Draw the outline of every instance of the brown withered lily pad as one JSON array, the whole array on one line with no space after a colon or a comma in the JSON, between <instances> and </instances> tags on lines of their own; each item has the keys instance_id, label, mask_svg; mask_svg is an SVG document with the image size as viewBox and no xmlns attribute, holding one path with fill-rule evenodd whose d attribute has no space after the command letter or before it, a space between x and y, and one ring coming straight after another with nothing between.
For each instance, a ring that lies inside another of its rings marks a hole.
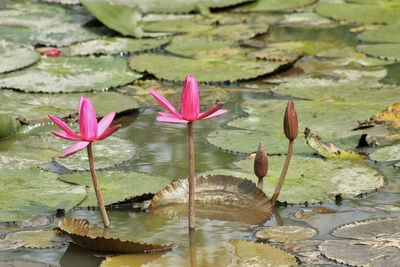
<instances>
[{"instance_id":1,"label":"brown withered lily pad","mask_svg":"<svg viewBox=\"0 0 400 267\"><path fill-rule=\"evenodd\" d=\"M195 199L196 216L200 218L227 221L236 221L249 224L260 224L267 220L271 217L271 204L265 194L252 182L248 180L227 175L210 175L198 177L197 179ZM166 215L172 217L183 217L187 216L188 188L189 184L187 179L176 181L167 186L156 194L152 200L149 210L154 213Z\"/></svg>"},{"instance_id":2,"label":"brown withered lily pad","mask_svg":"<svg viewBox=\"0 0 400 267\"><path fill-rule=\"evenodd\" d=\"M174 245L170 244L152 244L135 242L116 238L108 237L109 233L100 228L90 225L89 221L84 219L67 218L63 218L58 225L61 230L69 235L76 244L84 248L98 251L128 253L142 253L163 251L167 251L172 249Z\"/></svg>"},{"instance_id":3,"label":"brown withered lily pad","mask_svg":"<svg viewBox=\"0 0 400 267\"><path fill-rule=\"evenodd\" d=\"M388 106L382 111L376 114L375 116L368 120L360 123L360 128L363 127L368 127L375 126L381 124L385 124L390 128L400 128L400 102L397 102L392 104Z\"/></svg>"}]
</instances>

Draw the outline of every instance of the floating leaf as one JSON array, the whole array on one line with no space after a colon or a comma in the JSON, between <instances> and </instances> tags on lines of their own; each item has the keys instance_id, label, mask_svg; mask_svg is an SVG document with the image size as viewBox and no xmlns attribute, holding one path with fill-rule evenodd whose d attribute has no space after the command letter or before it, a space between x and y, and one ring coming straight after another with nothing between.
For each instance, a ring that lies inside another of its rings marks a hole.
<instances>
[{"instance_id":1,"label":"floating leaf","mask_svg":"<svg viewBox=\"0 0 400 267\"><path fill-rule=\"evenodd\" d=\"M295 41L279 42L270 44L268 47L283 50L287 50L287 51L300 53L308 55L314 55L326 50L334 48L337 48L338 44L334 42L320 41L315 41L308 40L304 41Z\"/></svg>"},{"instance_id":2,"label":"floating leaf","mask_svg":"<svg viewBox=\"0 0 400 267\"><path fill-rule=\"evenodd\" d=\"M357 40L358 39L363 42L370 43L399 43L400 41L400 23L395 23L397 24L392 24L382 27L380 27L376 29L368 30L358 35L357 36Z\"/></svg>"},{"instance_id":3,"label":"floating leaf","mask_svg":"<svg viewBox=\"0 0 400 267\"><path fill-rule=\"evenodd\" d=\"M295 241L305 240L310 239L317 235L317 231L314 229L309 227L305 227L289 225L283 226L273 226L267 227L257 231L255 235L257 238L264 239L275 242L282 242L287 243Z\"/></svg>"},{"instance_id":4,"label":"floating leaf","mask_svg":"<svg viewBox=\"0 0 400 267\"><path fill-rule=\"evenodd\" d=\"M321 15L327 17L342 21L350 22L363 23L371 23L369 24L378 23L394 23L400 20L399 14L400 10L400 5L395 5L389 0L388 1L384 0L384 1L357 2L331 3L321 3L316 6L316 12Z\"/></svg>"},{"instance_id":5,"label":"floating leaf","mask_svg":"<svg viewBox=\"0 0 400 267\"><path fill-rule=\"evenodd\" d=\"M89 41L72 45L63 52L73 56L100 55L110 55L124 53L132 53L152 50L164 45L169 42L170 38L148 39L138 39L118 37L106 37Z\"/></svg>"},{"instance_id":6,"label":"floating leaf","mask_svg":"<svg viewBox=\"0 0 400 267\"><path fill-rule=\"evenodd\" d=\"M148 253L144 254L130 254L120 255L109 257L107 257L107 259L103 261L99 267L121 267L119 266L130 267L141 266L151 262L160 258L163 254L159 253Z\"/></svg>"},{"instance_id":7,"label":"floating leaf","mask_svg":"<svg viewBox=\"0 0 400 267\"><path fill-rule=\"evenodd\" d=\"M390 128L400 128L400 103L393 103L385 108L384 110L378 113L373 117L366 121L360 123L360 127L366 127L375 126L381 124L385 124Z\"/></svg>"},{"instance_id":8,"label":"floating leaf","mask_svg":"<svg viewBox=\"0 0 400 267\"><path fill-rule=\"evenodd\" d=\"M389 146L381 148L378 149L371 153L369 156L370 159L375 161L382 162L399 161L400 159L400 144L396 144L396 145Z\"/></svg>"},{"instance_id":9,"label":"floating leaf","mask_svg":"<svg viewBox=\"0 0 400 267\"><path fill-rule=\"evenodd\" d=\"M155 193L166 185L172 181L166 177L154 176L142 173L121 171L111 171L109 172L98 172L99 182L100 188L103 193L103 196L105 205L109 205L133 197L149 193ZM93 206L97 206L97 201L93 187L92 181L89 173L75 173L61 176L60 179L69 183L75 184L84 185L88 188L88 197L78 205L82 207Z\"/></svg>"},{"instance_id":10,"label":"floating leaf","mask_svg":"<svg viewBox=\"0 0 400 267\"><path fill-rule=\"evenodd\" d=\"M238 265L241 266L296 266L298 265L295 257L288 254L282 250L267 244L261 243L256 243L251 241L243 240L232 240L231 242L234 247L234 252L238 259Z\"/></svg>"},{"instance_id":11,"label":"floating leaf","mask_svg":"<svg viewBox=\"0 0 400 267\"><path fill-rule=\"evenodd\" d=\"M231 82L241 80L246 80L259 77L260 76L277 71L281 67L288 64L287 63L268 61L254 61L254 59L245 58L241 57L229 59L222 58L218 60L213 59L209 60L202 58L197 60L193 59L175 57L167 55L155 54L145 54L133 57L132 57L129 62L131 68L139 72L148 72L155 75L158 78L173 81L183 81L188 72L189 73L193 74L199 82Z\"/></svg>"},{"instance_id":12,"label":"floating leaf","mask_svg":"<svg viewBox=\"0 0 400 267\"><path fill-rule=\"evenodd\" d=\"M54 58L42 58L41 61L34 66L27 69L0 76L0 88L9 88L29 92L45 92L49 93L64 92L76 92L99 91L106 90L112 87L128 84L142 76L129 70L124 59L108 57L96 58L52 57Z\"/></svg>"},{"instance_id":13,"label":"floating leaf","mask_svg":"<svg viewBox=\"0 0 400 267\"><path fill-rule=\"evenodd\" d=\"M100 236L99 233L103 232L103 229L95 228L88 223L90 221L71 218L64 218L59 223L59 228L70 236L76 244L82 247L93 250L111 252L134 253L143 253L165 251L171 250L174 246L170 244L153 244L141 243L106 237L108 232L104 232L104 236Z\"/></svg>"},{"instance_id":14,"label":"floating leaf","mask_svg":"<svg viewBox=\"0 0 400 267\"><path fill-rule=\"evenodd\" d=\"M9 114L0 114L0 139L15 134L18 130L20 126L19 122Z\"/></svg>"},{"instance_id":15,"label":"floating leaf","mask_svg":"<svg viewBox=\"0 0 400 267\"><path fill-rule=\"evenodd\" d=\"M140 153L139 147L135 144L128 140L112 136L101 142L96 142L93 144L93 148L95 155L95 168L99 170L100 169L106 169L126 162L134 159L138 157ZM55 161L62 166L70 170L77 171L88 171L89 167L87 155L87 151L84 149L75 154L65 158L56 158ZM61 148L61 143L70 146L71 144L64 141L59 143ZM50 144L58 141L52 142L51 139ZM62 149L59 149L61 154ZM50 137L54 138L53 136Z\"/></svg>"},{"instance_id":16,"label":"floating leaf","mask_svg":"<svg viewBox=\"0 0 400 267\"><path fill-rule=\"evenodd\" d=\"M0 261L0 266L11 267L50 267L52 266L47 264L35 262L22 261L16 260L18 261Z\"/></svg>"},{"instance_id":17,"label":"floating leaf","mask_svg":"<svg viewBox=\"0 0 400 267\"><path fill-rule=\"evenodd\" d=\"M370 56L385 60L398 61L400 60L400 50L399 45L400 44L397 43L393 44L365 44L359 45L357 46L357 50L369 56Z\"/></svg>"},{"instance_id":18,"label":"floating leaf","mask_svg":"<svg viewBox=\"0 0 400 267\"><path fill-rule=\"evenodd\" d=\"M7 234L5 239L16 242L22 242L25 248L42 248L40 249L53 248L62 246L66 243L66 239L53 231L49 230L47 231L39 230L37 231L26 231L14 232Z\"/></svg>"},{"instance_id":19,"label":"floating leaf","mask_svg":"<svg viewBox=\"0 0 400 267\"><path fill-rule=\"evenodd\" d=\"M260 0L253 3L236 8L235 11L244 11L248 12L259 11L284 11L296 9L304 6L312 4L317 1L313 0L287 0L283 1L275 0Z\"/></svg>"},{"instance_id":20,"label":"floating leaf","mask_svg":"<svg viewBox=\"0 0 400 267\"><path fill-rule=\"evenodd\" d=\"M400 260L400 247L399 243L400 223L400 218L387 218L385 219L377 219L358 222L341 226L333 231L332 235L338 237L347 238L340 240L326 240L320 245L320 249L323 255L340 263L356 266L395 266Z\"/></svg>"},{"instance_id":21,"label":"floating leaf","mask_svg":"<svg viewBox=\"0 0 400 267\"><path fill-rule=\"evenodd\" d=\"M304 13L294 13L285 15L281 20L278 21L279 25L287 27L316 28L334 27L337 26L336 23L326 18L322 17L317 14L313 13L306 12Z\"/></svg>"},{"instance_id":22,"label":"floating leaf","mask_svg":"<svg viewBox=\"0 0 400 267\"><path fill-rule=\"evenodd\" d=\"M52 214L58 209L70 210L83 200L86 196L85 187L68 184L57 179L57 175L42 171L36 168L31 169L11 170L2 169L0 177L1 190L0 204L2 208L0 212L0 222L18 221L34 217L34 216Z\"/></svg>"},{"instance_id":23,"label":"floating leaf","mask_svg":"<svg viewBox=\"0 0 400 267\"><path fill-rule=\"evenodd\" d=\"M361 160L366 158L366 156L358 153L353 150L350 150L342 149L338 147L333 143L323 142L320 137L313 134L310 129L306 129L305 133L305 137L307 141L307 144L312 148L320 155L325 158L340 159Z\"/></svg>"},{"instance_id":24,"label":"floating leaf","mask_svg":"<svg viewBox=\"0 0 400 267\"><path fill-rule=\"evenodd\" d=\"M3 40L0 40L0 73L3 73L12 71L26 67L33 64L38 61L40 57L34 50L31 46L14 43Z\"/></svg>"},{"instance_id":25,"label":"floating leaf","mask_svg":"<svg viewBox=\"0 0 400 267\"><path fill-rule=\"evenodd\" d=\"M20 241L11 240L5 239L0 239L0 251L14 250L20 248L24 246L24 243ZM1 265L1 260L0 263Z\"/></svg>"},{"instance_id":26,"label":"floating leaf","mask_svg":"<svg viewBox=\"0 0 400 267\"><path fill-rule=\"evenodd\" d=\"M210 175L198 177L196 183L195 205L197 217L215 220L232 221L236 221L249 224L260 224L267 220L271 217L271 205L268 199L262 191L251 181L230 176L222 175ZM153 213L167 215L173 217L185 217L188 213L187 207L188 197L188 179L175 181L160 191L154 196L149 209Z\"/></svg>"},{"instance_id":27,"label":"floating leaf","mask_svg":"<svg viewBox=\"0 0 400 267\"><path fill-rule=\"evenodd\" d=\"M365 192L374 192L384 186L384 180L383 176L372 168L360 162L348 161L329 160L317 158L294 156L291 161L289 169L278 201L291 203L295 204L325 202L334 200L335 196L339 195L344 198L353 198ZM285 160L285 156L269 156L269 171L264 181L263 191L270 197L279 179L280 173ZM253 159L247 159L236 162L235 165L242 169L242 174L237 172L237 177L245 177L255 182L258 180L253 173ZM211 173L223 173L225 172L216 170Z\"/></svg>"},{"instance_id":28,"label":"floating leaf","mask_svg":"<svg viewBox=\"0 0 400 267\"><path fill-rule=\"evenodd\" d=\"M53 3L65 5L78 5L80 4L80 0L42 0L42 1L50 3Z\"/></svg>"}]
</instances>

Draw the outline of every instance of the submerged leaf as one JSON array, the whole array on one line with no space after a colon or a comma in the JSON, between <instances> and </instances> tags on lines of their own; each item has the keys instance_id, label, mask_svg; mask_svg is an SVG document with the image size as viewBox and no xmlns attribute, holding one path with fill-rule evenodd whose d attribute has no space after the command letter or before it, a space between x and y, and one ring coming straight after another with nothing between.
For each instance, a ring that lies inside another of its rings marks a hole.
<instances>
[{"instance_id":1,"label":"submerged leaf","mask_svg":"<svg viewBox=\"0 0 400 267\"><path fill-rule=\"evenodd\" d=\"M164 255L160 253L151 253L141 254L137 253L139 254L127 254L108 257L103 261L99 267L122 267L120 266L129 267L135 267L139 266L146 265L151 262L160 258L160 257Z\"/></svg>"},{"instance_id":2,"label":"submerged leaf","mask_svg":"<svg viewBox=\"0 0 400 267\"><path fill-rule=\"evenodd\" d=\"M282 242L287 243L295 241L305 240L310 239L317 235L317 231L313 228L297 226L289 225L284 226L272 226L261 229L256 232L256 237L260 239L265 239L269 241L276 242Z\"/></svg>"},{"instance_id":3,"label":"submerged leaf","mask_svg":"<svg viewBox=\"0 0 400 267\"><path fill-rule=\"evenodd\" d=\"M70 236L74 242L80 246L85 248L99 251L127 253L143 253L165 251L171 250L174 246L170 244L153 244L141 243L107 237L107 230L93 227L95 226L90 225L88 220L84 220L71 218L64 218L59 223L59 228Z\"/></svg>"},{"instance_id":4,"label":"submerged leaf","mask_svg":"<svg viewBox=\"0 0 400 267\"><path fill-rule=\"evenodd\" d=\"M7 114L0 114L0 139L10 136L16 133L20 127L21 126L19 122L11 115Z\"/></svg>"},{"instance_id":5,"label":"submerged leaf","mask_svg":"<svg viewBox=\"0 0 400 267\"><path fill-rule=\"evenodd\" d=\"M18 242L22 242L25 248L38 248L42 249L51 248L62 246L66 243L66 238L63 236L56 233L55 231L49 230L47 231L40 230L36 231L25 231L15 232L7 234L5 239L8 240Z\"/></svg>"},{"instance_id":6,"label":"submerged leaf","mask_svg":"<svg viewBox=\"0 0 400 267\"><path fill-rule=\"evenodd\" d=\"M231 221L236 221L249 224L260 224L271 218L271 205L268 198L265 195L255 184L248 180L225 175L210 175L197 177L195 200L196 216L200 218L205 218L214 220ZM187 207L188 197L188 179L175 181L160 191L154 196L149 209L153 213L167 215L173 217L185 217L188 213Z\"/></svg>"}]
</instances>

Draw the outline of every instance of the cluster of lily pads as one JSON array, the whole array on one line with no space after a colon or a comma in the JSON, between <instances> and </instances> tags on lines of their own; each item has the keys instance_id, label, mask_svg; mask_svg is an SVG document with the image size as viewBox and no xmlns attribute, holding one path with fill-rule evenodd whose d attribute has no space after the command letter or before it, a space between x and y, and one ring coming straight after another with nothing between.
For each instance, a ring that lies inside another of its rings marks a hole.
<instances>
[{"instance_id":1,"label":"cluster of lily pads","mask_svg":"<svg viewBox=\"0 0 400 267\"><path fill-rule=\"evenodd\" d=\"M282 127L283 111L289 98L295 99L300 131L285 182L278 200L278 205L314 205L290 215L294 225L260 226L254 230L255 243L245 236L211 245L207 243L196 248L197 257L207 266L253 266L278 265L293 266L299 263L392 266L399 261L399 223L397 207L388 203L362 210L370 220L353 222L357 217L338 222L348 224L324 231L338 239L332 240L306 224L321 230L321 218L336 218L348 210L320 209L319 203L349 203L366 194L387 190L396 197L399 188L393 178L398 178L400 110L395 74L400 56L400 5L391 0L347 0L341 1L317 0L200 0L176 1L154 0L78 0L8 1L0 4L0 193L0 222L15 224L1 231L8 234L0 242L0 250L64 248L71 239L80 246L107 252L116 250L128 253L171 250L177 244L182 247L180 236L165 240L134 234L127 240L125 229L112 228L107 232L83 219L62 219L56 231L49 229L57 223L53 216L70 210L97 206L96 191L91 182L86 153L81 152L66 158L57 157L69 144L51 136L49 132L55 130L46 114L52 114L60 118L74 130L78 128L77 101L82 94L91 99L100 119L114 110L123 125L126 118L134 118L142 106L155 105L148 98L148 89L156 88L172 96L188 74L193 74L199 82L200 92L207 101L222 99L232 103L239 99L241 116L231 117L227 124L206 134L204 139L211 148L240 156L230 169L199 169L197 181L197 200L196 211L199 218L239 222L243 225L262 225L271 215L271 204L266 196L272 197L286 157L287 142ZM158 215L172 217L177 229L184 227L176 218L186 217L189 181L123 169L140 157L141 144L135 144L118 133L94 145L96 168L107 210L122 207L150 212L148 219L157 221ZM186 266L185 257L173 253L144 255L143 262L152 266ZM262 183L254 173L254 152L260 142L264 143L270 168ZM126 254L107 258L100 266L118 266L139 260L137 255ZM210 189L224 192L226 204L208 202ZM211 253L223 255L218 262L207 262ZM392 174L382 173L382 166L394 167ZM199 220L200 232L207 221ZM369 197L378 199L379 192Z\"/></svg>"}]
</instances>

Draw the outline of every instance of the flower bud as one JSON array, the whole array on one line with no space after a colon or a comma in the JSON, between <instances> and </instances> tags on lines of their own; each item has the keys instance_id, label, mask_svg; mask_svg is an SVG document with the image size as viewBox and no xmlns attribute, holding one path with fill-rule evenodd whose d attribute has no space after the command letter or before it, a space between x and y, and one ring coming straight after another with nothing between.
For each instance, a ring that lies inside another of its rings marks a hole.
<instances>
[{"instance_id":1,"label":"flower bud","mask_svg":"<svg viewBox=\"0 0 400 267\"><path fill-rule=\"evenodd\" d=\"M298 123L297 114L292 100L289 100L289 101L286 108L284 119L284 131L285 135L288 139L292 141L297 137L298 131Z\"/></svg>"},{"instance_id":2,"label":"flower bud","mask_svg":"<svg viewBox=\"0 0 400 267\"><path fill-rule=\"evenodd\" d=\"M268 169L268 158L264 148L264 146L261 142L260 144L257 151L254 162L254 172L256 176L260 179L261 179L267 175Z\"/></svg>"}]
</instances>

